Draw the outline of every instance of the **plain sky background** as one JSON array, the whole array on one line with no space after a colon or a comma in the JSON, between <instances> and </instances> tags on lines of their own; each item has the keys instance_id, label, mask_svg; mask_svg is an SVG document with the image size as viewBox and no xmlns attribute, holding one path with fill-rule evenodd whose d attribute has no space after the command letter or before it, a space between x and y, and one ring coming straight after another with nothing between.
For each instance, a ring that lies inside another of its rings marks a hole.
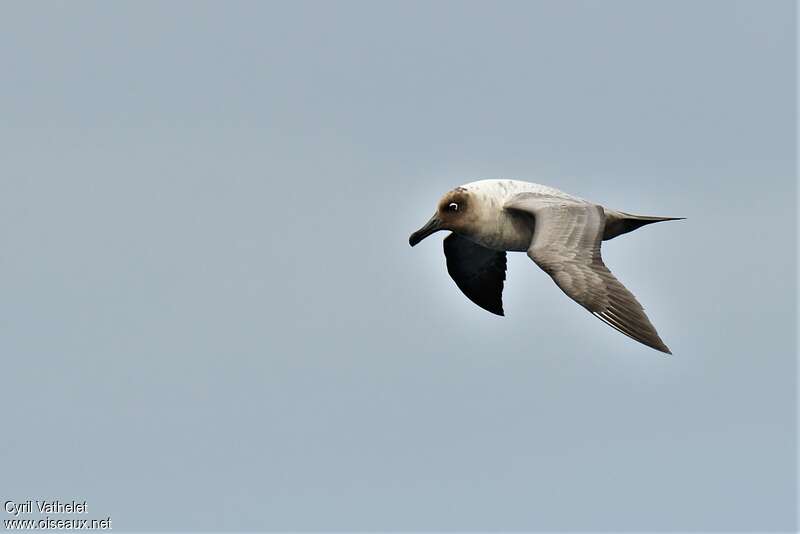
<instances>
[{"instance_id":1,"label":"plain sky background","mask_svg":"<svg viewBox=\"0 0 800 534\"><path fill-rule=\"evenodd\" d=\"M788 530L795 527L796 367L795 7L789 1L627 1L592 2L4 2L0 22L0 324L2 426L0 492L4 499L87 499L90 519L111 516L116 530ZM608 206L642 214L689 217L683 222L654 225L603 244L606 263L642 302L674 356L668 358L615 332L574 304L523 254L510 255L503 319L470 304L446 274L439 233L411 250L406 238L430 216L441 193L468 180L503 177L544 183Z\"/></svg>"}]
</instances>

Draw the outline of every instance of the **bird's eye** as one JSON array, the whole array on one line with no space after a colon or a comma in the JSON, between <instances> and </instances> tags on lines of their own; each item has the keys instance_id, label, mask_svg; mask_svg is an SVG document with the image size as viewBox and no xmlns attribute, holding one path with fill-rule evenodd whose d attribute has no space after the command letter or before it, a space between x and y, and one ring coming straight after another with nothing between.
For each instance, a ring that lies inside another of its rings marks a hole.
<instances>
[{"instance_id":1,"label":"bird's eye","mask_svg":"<svg viewBox=\"0 0 800 534\"><path fill-rule=\"evenodd\" d=\"M453 202L448 205L448 211L455 212L457 212L459 208L458 204Z\"/></svg>"}]
</instances>

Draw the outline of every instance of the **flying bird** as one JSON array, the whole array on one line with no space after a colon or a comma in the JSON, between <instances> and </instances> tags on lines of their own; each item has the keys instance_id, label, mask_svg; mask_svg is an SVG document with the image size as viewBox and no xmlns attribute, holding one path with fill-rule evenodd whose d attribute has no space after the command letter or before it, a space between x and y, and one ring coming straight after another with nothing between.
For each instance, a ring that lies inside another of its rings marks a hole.
<instances>
[{"instance_id":1,"label":"flying bird","mask_svg":"<svg viewBox=\"0 0 800 534\"><path fill-rule=\"evenodd\" d=\"M671 354L635 297L610 271L603 262L600 249L601 241L608 240L651 223L684 219L677 217L656 217L635 215L607 208L547 186L517 180L482 180L460 186L446 193L439 202L436 212L425 225L410 236L409 243L412 247L434 232L447 229L452 233L443 240L448 272L462 292L477 305L494 314L503 315L502 294L505 277L507 251L524 252L550 276L564 293L605 323L631 338L658 351Z\"/></svg>"}]
</instances>

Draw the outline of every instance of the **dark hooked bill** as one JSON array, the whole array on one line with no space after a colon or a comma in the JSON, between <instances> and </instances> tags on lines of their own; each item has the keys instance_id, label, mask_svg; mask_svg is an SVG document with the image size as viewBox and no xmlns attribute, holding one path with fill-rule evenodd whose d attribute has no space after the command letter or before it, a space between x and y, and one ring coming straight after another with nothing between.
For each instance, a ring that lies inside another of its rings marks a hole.
<instances>
[{"instance_id":1,"label":"dark hooked bill","mask_svg":"<svg viewBox=\"0 0 800 534\"><path fill-rule=\"evenodd\" d=\"M442 229L441 226L441 221L434 215L424 226L409 236L409 244L413 247L425 238L435 232Z\"/></svg>"}]
</instances>

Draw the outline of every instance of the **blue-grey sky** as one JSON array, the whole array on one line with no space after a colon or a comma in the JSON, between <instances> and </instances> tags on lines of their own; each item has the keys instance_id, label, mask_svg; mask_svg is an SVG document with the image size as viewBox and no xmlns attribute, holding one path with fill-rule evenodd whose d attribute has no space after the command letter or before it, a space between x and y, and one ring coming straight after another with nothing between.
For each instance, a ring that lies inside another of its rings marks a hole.
<instances>
[{"instance_id":1,"label":"blue-grey sky","mask_svg":"<svg viewBox=\"0 0 800 534\"><path fill-rule=\"evenodd\" d=\"M86 499L90 517L112 516L114 530L793 530L795 525L796 367L795 7L791 1L611 1L598 2L6 2L0 21L0 326L2 426L0 495L7 499ZM611 207L641 214L689 217L686 221L654 225L603 244L606 263L639 298L675 356L666 357L616 333L571 301L523 254L510 255L504 319L469 303L446 274L439 233L411 250L407 235L426 221L443 191L474 179L503 177L544 183Z\"/></svg>"}]
</instances>

